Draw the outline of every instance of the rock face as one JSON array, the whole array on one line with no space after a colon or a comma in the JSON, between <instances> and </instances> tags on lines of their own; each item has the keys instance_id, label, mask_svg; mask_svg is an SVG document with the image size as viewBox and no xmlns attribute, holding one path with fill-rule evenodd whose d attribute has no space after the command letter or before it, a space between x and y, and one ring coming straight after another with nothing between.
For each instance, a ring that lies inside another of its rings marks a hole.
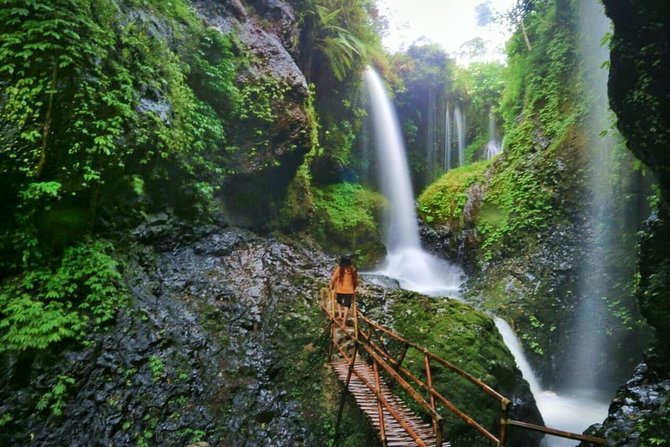
<instances>
[{"instance_id":1,"label":"rock face","mask_svg":"<svg viewBox=\"0 0 670 447\"><path fill-rule=\"evenodd\" d=\"M322 367L328 354L325 320L318 309L316 291L327 283L334 262L308 244L282 241L241 229L216 227L192 229L162 212L151 217L133 232L135 240L127 249L126 278L132 304L120 311L114 325L101 332L91 334L85 347L38 355L27 353L7 359L0 367L0 415L13 415L0 428L0 446L23 446L31 440L39 446L112 445L146 445L183 446L203 441L213 446L321 446L330 442L339 396L332 374ZM425 312L420 324L437 323L433 335L451 359L513 399L512 415L522 420L542 422L527 385L488 316L452 299L439 303L395 288L382 287L374 277L362 280L361 305L380 321L408 332L415 318L405 312ZM373 445L375 439L354 408L348 408L343 423L346 445ZM473 399L456 396L494 426L498 414L485 394ZM473 447L484 438L451 427L451 438L474 439ZM536 446L539 438L523 438L520 445ZM316 403L329 399L335 403L326 408ZM407 333L412 339L428 332ZM487 401L480 408L479 397Z\"/></svg>"},{"instance_id":2,"label":"rock face","mask_svg":"<svg viewBox=\"0 0 670 447\"><path fill-rule=\"evenodd\" d=\"M299 31L293 8L286 2L279 0L268 0L217 2L209 0L195 0L193 4L205 22L223 33L234 33L251 55L249 64L239 77L239 84L259 88L272 89L271 122L261 120L255 127L247 122L235 129L235 144L239 149L231 167L234 172L227 181L220 197L224 204L228 219L232 224L255 228L265 228L269 220L275 219L286 194L286 190L310 145L310 130L312 125L305 111L308 94L307 82L290 53L296 53Z\"/></svg>"},{"instance_id":3,"label":"rock face","mask_svg":"<svg viewBox=\"0 0 670 447\"><path fill-rule=\"evenodd\" d=\"M659 335L665 334L663 342L667 346L670 340L670 294L667 285L670 280L669 222L670 192L670 154L667 149L670 144L670 40L670 5L660 0L635 1L605 1L606 11L614 23L614 30L609 87L609 94L613 110L617 113L619 130L627 139L629 149L649 166L654 173L661 187L661 192L658 215L648 225L641 255L641 287L640 302L643 314L658 331Z\"/></svg>"},{"instance_id":4,"label":"rock face","mask_svg":"<svg viewBox=\"0 0 670 447\"><path fill-rule=\"evenodd\" d=\"M280 358L286 350L301 349L306 342L319 343L322 325L315 323L316 332L296 333L301 326L294 323L305 316L295 308L313 308L319 281L326 279L328 260L310 248L293 248L272 238L259 237L244 230L211 228L194 234L162 217L135 232L146 244L135 245L128 263L127 279L133 303L119 313L116 323L104 332L90 335L88 347L34 357L27 354L12 358L0 366L0 414L11 414L14 419L0 429L0 445L23 446L31 441L40 446L89 445L150 445L181 446L204 440L212 445L282 446L321 445L305 422L299 401L290 395L284 377L289 360ZM44 397L60 380L66 387L61 396ZM47 399L45 411L33 411L39 399ZM61 405L62 417L52 413L53 405Z\"/></svg>"},{"instance_id":5,"label":"rock face","mask_svg":"<svg viewBox=\"0 0 670 447\"><path fill-rule=\"evenodd\" d=\"M660 440L667 439L670 434L668 427L670 420L670 402L666 399L670 392L670 365L667 360L651 352L638 366L635 370L632 377L619 389L609 409L609 414L603 424L599 424L591 428L590 432L607 439L610 446L617 446L636 447L642 445L649 445L643 441L651 437Z\"/></svg>"},{"instance_id":6,"label":"rock face","mask_svg":"<svg viewBox=\"0 0 670 447\"><path fill-rule=\"evenodd\" d=\"M618 128L627 140L628 148L647 164L656 175L660 186L658 213L648 221L640 246L638 301L643 315L656 330L656 359L652 356L638 366L634 376L620 391L601 430L618 445L634 446L651 444L654 438L666 441L670 438L669 391L670 370L667 366L670 342L670 155L667 149L670 145L670 25L670 4L662 0L603 0L606 10L614 25L609 86L610 103L618 118ZM640 415L649 415L646 423L631 422L631 412Z\"/></svg>"}]
</instances>

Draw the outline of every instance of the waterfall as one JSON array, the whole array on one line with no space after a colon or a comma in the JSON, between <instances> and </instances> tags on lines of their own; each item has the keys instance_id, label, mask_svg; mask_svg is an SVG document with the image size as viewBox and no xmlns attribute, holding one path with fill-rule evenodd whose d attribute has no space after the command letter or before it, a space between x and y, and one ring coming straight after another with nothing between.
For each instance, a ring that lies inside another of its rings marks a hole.
<instances>
[{"instance_id":1,"label":"waterfall","mask_svg":"<svg viewBox=\"0 0 670 447\"><path fill-rule=\"evenodd\" d=\"M512 354L518 367L522 373L524 379L528 382L546 426L580 434L595 421L602 421L607 416L608 404L592 400L592 396L560 395L548 390L543 390L538 379L525 356L521 344L509 324L500 318L494 317L495 324L505 343ZM542 447L567 447L576 446L579 442L547 435L542 443Z\"/></svg>"},{"instance_id":2,"label":"waterfall","mask_svg":"<svg viewBox=\"0 0 670 447\"><path fill-rule=\"evenodd\" d=\"M429 184L434 180L436 171L437 161L436 120L436 96L434 88L429 88L427 106L426 147L426 166L425 185Z\"/></svg>"},{"instance_id":3,"label":"waterfall","mask_svg":"<svg viewBox=\"0 0 670 447\"><path fill-rule=\"evenodd\" d=\"M446 104L445 121L445 139L444 156L444 160L443 169L445 172L451 169L451 148L452 134L451 111L450 112L451 106L448 100Z\"/></svg>"},{"instance_id":4,"label":"waterfall","mask_svg":"<svg viewBox=\"0 0 670 447\"><path fill-rule=\"evenodd\" d=\"M589 182L589 189L592 195L592 207L589 226L602 230L605 226L599 225L608 204L612 200L610 188L607 184L608 168L608 152L614 143L611 138L595 135L608 128L608 106L598 97L604 97L606 102L607 72L597 66L603 61L608 60L608 50L600 46L593 34L604 35L610 28L609 21L602 10L602 6L595 5L595 0L580 2L580 14L588 14L588 30L584 30L594 42L581 42L582 55L594 60L592 64L584 57L586 80L585 87L592 96L588 102L587 131L591 131L588 144L591 155ZM569 387L576 389L591 390L598 387L599 373L597 365L601 364L607 336L604 318L607 312L606 304L602 298L607 294L603 268L604 260L594 260L588 272L582 272L582 279L579 284L579 300L576 312L575 331L573 344L575 356L567 375L570 379ZM595 241L590 242L588 258L592 258L597 247ZM611 235L600 233L601 241L607 245L607 240ZM593 8L601 9L600 13Z\"/></svg>"},{"instance_id":5,"label":"waterfall","mask_svg":"<svg viewBox=\"0 0 670 447\"><path fill-rule=\"evenodd\" d=\"M489 114L489 125L488 129L489 137L486 150L486 159L491 160L495 155L499 154L502 150L502 144L498 142L498 137L496 128L495 115L492 108Z\"/></svg>"},{"instance_id":6,"label":"waterfall","mask_svg":"<svg viewBox=\"0 0 670 447\"><path fill-rule=\"evenodd\" d=\"M374 129L378 175L382 192L389 201L389 206L385 214L384 236L387 254L384 267L379 273L398 280L402 288L429 294L452 294L458 291L461 281L462 270L425 252L421 246L413 193L410 180L408 163L397 117L381 78L374 70L368 68L364 75Z\"/></svg>"},{"instance_id":7,"label":"waterfall","mask_svg":"<svg viewBox=\"0 0 670 447\"><path fill-rule=\"evenodd\" d=\"M463 166L465 159L465 153L466 139L465 135L466 127L465 116L462 112L458 103L454 108L454 117L456 125L457 136L458 150L458 166Z\"/></svg>"},{"instance_id":8,"label":"waterfall","mask_svg":"<svg viewBox=\"0 0 670 447\"><path fill-rule=\"evenodd\" d=\"M636 209L636 196L626 194L621 185L627 179L634 178L635 174L629 162L617 160L616 145L623 145L622 137L612 127L607 92L608 71L601 66L610 57L607 45L602 45L601 39L611 28L611 23L605 14L603 5L596 0L579 1L580 54L582 59L582 75L586 97L587 113L584 118L586 142L589 153L588 189L590 196L587 228L592 229L587 242L584 267L580 271L577 292L577 302L570 351L573 355L564 372L564 384L570 391L598 394L601 400L610 401L620 383L628 376L623 359L639 358L644 347L644 334L626 330L623 322L615 316L610 306L620 306L614 310L626 309L634 320L634 305L632 293L623 286L633 282L634 268L622 266L618 256L634 250L635 217L627 219L627 210Z\"/></svg>"}]
</instances>

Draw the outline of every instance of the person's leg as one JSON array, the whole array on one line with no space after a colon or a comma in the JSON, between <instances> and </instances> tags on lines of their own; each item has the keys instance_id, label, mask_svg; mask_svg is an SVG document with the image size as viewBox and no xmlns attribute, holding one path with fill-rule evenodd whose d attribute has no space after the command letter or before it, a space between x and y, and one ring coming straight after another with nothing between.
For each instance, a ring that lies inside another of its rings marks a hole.
<instances>
[{"instance_id":1,"label":"person's leg","mask_svg":"<svg viewBox=\"0 0 670 447\"><path fill-rule=\"evenodd\" d=\"M345 327L346 327L348 314L349 308L348 306L342 306L343 308L343 315L342 322Z\"/></svg>"}]
</instances>

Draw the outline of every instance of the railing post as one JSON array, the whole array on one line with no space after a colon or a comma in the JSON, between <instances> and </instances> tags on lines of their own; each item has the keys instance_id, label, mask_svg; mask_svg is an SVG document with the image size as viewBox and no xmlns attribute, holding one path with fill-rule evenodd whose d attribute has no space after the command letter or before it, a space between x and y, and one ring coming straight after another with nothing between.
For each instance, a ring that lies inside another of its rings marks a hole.
<instances>
[{"instance_id":1,"label":"railing post","mask_svg":"<svg viewBox=\"0 0 670 447\"><path fill-rule=\"evenodd\" d=\"M498 447L504 447L506 442L508 422L509 412L509 404L512 402L508 399L503 397L501 401L501 407L500 430L499 440Z\"/></svg>"},{"instance_id":2,"label":"railing post","mask_svg":"<svg viewBox=\"0 0 670 447\"><path fill-rule=\"evenodd\" d=\"M329 299L331 314L332 318L335 319L335 311L336 307L335 300L335 291L333 290L329 290Z\"/></svg>"},{"instance_id":3,"label":"railing post","mask_svg":"<svg viewBox=\"0 0 670 447\"><path fill-rule=\"evenodd\" d=\"M377 399L377 403L378 413L380 425L380 434L382 445L386 446L387 444L385 428L385 421L381 399L381 389L379 373L377 362L373 360L373 367L375 383L375 390Z\"/></svg>"},{"instance_id":4,"label":"railing post","mask_svg":"<svg viewBox=\"0 0 670 447\"><path fill-rule=\"evenodd\" d=\"M426 377L426 384L428 387L429 402L431 407L435 412L436 409L435 398L432 392L432 377L430 365L430 360L427 352L424 350L424 365ZM434 432L437 440L438 435L438 431L442 431L438 428L439 426L439 422L434 416L432 419ZM440 444L436 444L439 446Z\"/></svg>"},{"instance_id":5,"label":"railing post","mask_svg":"<svg viewBox=\"0 0 670 447\"><path fill-rule=\"evenodd\" d=\"M334 352L334 348L336 344L335 335L336 329L336 325L334 320L331 320L329 324L330 324L330 339L329 350L328 359L329 363L332 362L332 357Z\"/></svg>"},{"instance_id":6,"label":"railing post","mask_svg":"<svg viewBox=\"0 0 670 447\"><path fill-rule=\"evenodd\" d=\"M353 306L352 304L353 309L354 337L357 341L359 337L358 328L358 315L357 302L357 298L355 294L353 296Z\"/></svg>"},{"instance_id":7,"label":"railing post","mask_svg":"<svg viewBox=\"0 0 670 447\"><path fill-rule=\"evenodd\" d=\"M354 352L351 359L345 384L341 399L336 423L335 436L335 440L337 441L343 411L345 395L348 390L356 359L358 350L358 343L355 343L355 347Z\"/></svg>"}]
</instances>

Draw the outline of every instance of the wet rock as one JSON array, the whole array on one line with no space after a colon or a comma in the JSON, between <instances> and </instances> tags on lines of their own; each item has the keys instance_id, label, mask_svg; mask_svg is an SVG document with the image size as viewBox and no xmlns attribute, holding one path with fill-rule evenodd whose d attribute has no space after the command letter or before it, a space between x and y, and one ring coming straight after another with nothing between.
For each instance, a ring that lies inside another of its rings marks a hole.
<instances>
[{"instance_id":1,"label":"wet rock","mask_svg":"<svg viewBox=\"0 0 670 447\"><path fill-rule=\"evenodd\" d=\"M238 130L231 144L240 148L230 157L230 169L236 173L228 176L220 196L228 219L235 225L268 231L268 223L277 217L286 195L287 189L310 146L309 136L311 127L305 108L308 92L306 79L287 49L291 49L297 41L298 30L292 7L288 3L278 0L258 0L251 2L251 8L238 1L228 2L216 2L209 0L198 0L193 3L199 14L207 24L225 33L234 32L241 44L252 56L244 71L239 74L239 83L247 85L261 85L269 79L281 89L283 93L272 98L272 107L275 118L271 124L261 123L257 133L253 123L246 122Z\"/></svg>"},{"instance_id":2,"label":"wet rock","mask_svg":"<svg viewBox=\"0 0 670 447\"><path fill-rule=\"evenodd\" d=\"M244 243L253 240L254 236L250 233L244 230L232 229L232 230L222 234L214 234L202 241L201 241L194 246L194 254L199 255L224 256L231 254L234 249Z\"/></svg>"},{"instance_id":3,"label":"wet rock","mask_svg":"<svg viewBox=\"0 0 670 447\"><path fill-rule=\"evenodd\" d=\"M392 278L382 275L371 273L360 273L359 277L365 280L367 283L385 288L395 289L399 289L400 285L398 281Z\"/></svg>"},{"instance_id":4,"label":"wet rock","mask_svg":"<svg viewBox=\"0 0 670 447\"><path fill-rule=\"evenodd\" d=\"M197 443L190 444L187 446L185 447L209 447L210 445L209 443L205 442L195 442Z\"/></svg>"},{"instance_id":5,"label":"wet rock","mask_svg":"<svg viewBox=\"0 0 670 447\"><path fill-rule=\"evenodd\" d=\"M314 295L315 281L325 281L332 261L305 247L292 247L268 237L260 237L235 228L222 228L216 233L206 233L192 245L179 238L171 250L162 251L160 236L150 244L130 247L126 279L131 296L131 305L119 311L115 323L104 331L90 335L88 345L79 349L67 349L48 358L11 359L0 364L0 414L13 414L14 420L0 430L0 444L10 446L24 445L32 436L36 445L46 446L114 444L119 446L136 445L141 438L153 445L189 445L195 435L211 445L284 446L302 445L309 436L299 403L290 397L281 381L275 344L292 312L285 312ZM60 375L74 378L63 400L62 416L34 409L41 396L53 387ZM161 215L152 217L142 227L169 226L170 218ZM164 229L166 234L178 234L182 225ZM140 241L146 241L141 230L136 230ZM294 349L303 350L304 341Z\"/></svg>"},{"instance_id":6,"label":"wet rock","mask_svg":"<svg viewBox=\"0 0 670 447\"><path fill-rule=\"evenodd\" d=\"M670 405L667 400L670 393L670 363L664 357L664 353L649 351L642 362L636 367L631 378L623 385L619 389L609 408L609 413L603 424L598 424L590 427L587 433L606 438L609 446L617 446L636 447L642 445L640 437L643 430L650 431L644 435L659 439L670 439L670 420L668 420ZM582 443L579 447L587 447Z\"/></svg>"}]
</instances>

